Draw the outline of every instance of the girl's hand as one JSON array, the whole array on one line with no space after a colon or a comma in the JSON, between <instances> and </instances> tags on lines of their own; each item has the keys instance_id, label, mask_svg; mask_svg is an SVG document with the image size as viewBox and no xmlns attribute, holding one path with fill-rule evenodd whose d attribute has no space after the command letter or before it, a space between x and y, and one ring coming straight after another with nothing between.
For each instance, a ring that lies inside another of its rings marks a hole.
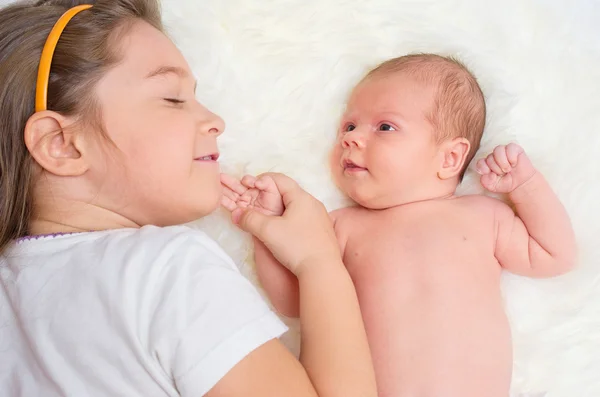
<instances>
[{"instance_id":1,"label":"girl's hand","mask_svg":"<svg viewBox=\"0 0 600 397\"><path fill-rule=\"evenodd\" d=\"M257 177L247 175L243 177L241 181L227 174L221 174L221 182L223 186L223 192L222 205L232 213L239 208L245 208L249 207L257 210L266 215L278 216L283 214L284 208L282 197L273 178L268 174L264 174Z\"/></svg>"},{"instance_id":2,"label":"girl's hand","mask_svg":"<svg viewBox=\"0 0 600 397\"><path fill-rule=\"evenodd\" d=\"M284 175L271 173L262 176L268 176L281 196L284 210L281 216L266 214L264 208L257 209L253 207L238 207L232 211L232 220L244 230L252 234L264 243L277 260L297 276L308 267L332 264L341 264L341 259L339 247L329 215L323 204L301 188L295 181Z\"/></svg>"}]
</instances>

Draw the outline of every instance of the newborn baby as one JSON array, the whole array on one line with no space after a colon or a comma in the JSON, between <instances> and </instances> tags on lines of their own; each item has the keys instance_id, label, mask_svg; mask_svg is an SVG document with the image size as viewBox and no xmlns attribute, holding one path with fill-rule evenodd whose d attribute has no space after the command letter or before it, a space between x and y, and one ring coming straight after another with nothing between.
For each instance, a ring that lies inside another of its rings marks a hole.
<instances>
[{"instance_id":1,"label":"newborn baby","mask_svg":"<svg viewBox=\"0 0 600 397\"><path fill-rule=\"evenodd\" d=\"M568 215L551 188L517 144L496 147L492 154L477 162L481 183L488 191L508 194L517 212L501 201L482 195L455 196L455 191L478 148L485 124L484 97L476 80L462 64L452 59L430 54L405 56L387 61L369 73L352 91L331 158L333 176L339 188L355 202L356 206L340 209L331 214L346 266L355 284L367 331L381 397L508 397L512 368L511 335L500 292L501 269L530 277L549 277L564 273L574 265L576 250L575 238ZM281 196L269 176L236 178L223 174L224 196L222 204L236 216L242 207L251 206L266 214L281 214L283 209ZM275 308L285 316L298 315L298 285L293 276L271 256L259 240L255 240L255 257L259 279Z\"/></svg>"}]
</instances>

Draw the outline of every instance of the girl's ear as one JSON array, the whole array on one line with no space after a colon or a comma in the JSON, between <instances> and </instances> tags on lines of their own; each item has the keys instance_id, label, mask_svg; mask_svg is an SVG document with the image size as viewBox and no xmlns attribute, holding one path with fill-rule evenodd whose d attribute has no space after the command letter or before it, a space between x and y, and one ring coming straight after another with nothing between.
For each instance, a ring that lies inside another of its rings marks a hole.
<instances>
[{"instance_id":1,"label":"girl's ear","mask_svg":"<svg viewBox=\"0 0 600 397\"><path fill-rule=\"evenodd\" d=\"M43 169L52 174L60 176L79 176L83 174L90 168L85 155L84 141L81 136L73 126L74 122L70 119L52 111L41 111L32 115L25 126L24 139L26 145L33 158Z\"/></svg>"}]
</instances>

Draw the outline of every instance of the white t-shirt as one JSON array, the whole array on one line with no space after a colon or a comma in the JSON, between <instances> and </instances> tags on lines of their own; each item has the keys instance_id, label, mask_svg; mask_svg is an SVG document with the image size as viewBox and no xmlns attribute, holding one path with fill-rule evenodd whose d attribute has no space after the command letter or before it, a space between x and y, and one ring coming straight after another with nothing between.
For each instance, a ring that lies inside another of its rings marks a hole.
<instances>
[{"instance_id":1,"label":"white t-shirt","mask_svg":"<svg viewBox=\"0 0 600 397\"><path fill-rule=\"evenodd\" d=\"M22 240L10 247L0 259L0 396L78 396L202 396L248 353L266 342L283 334L288 329L269 308L250 282L242 276L233 262L216 243L202 232L183 226L163 228L148 226L142 228L77 234Z\"/></svg>"}]
</instances>

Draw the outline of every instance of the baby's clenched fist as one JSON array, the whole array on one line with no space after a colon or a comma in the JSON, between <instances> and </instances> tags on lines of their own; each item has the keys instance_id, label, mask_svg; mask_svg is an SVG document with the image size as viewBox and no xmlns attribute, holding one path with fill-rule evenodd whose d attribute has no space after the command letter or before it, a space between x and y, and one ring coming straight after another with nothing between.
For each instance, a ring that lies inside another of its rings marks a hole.
<instances>
[{"instance_id":1,"label":"baby's clenched fist","mask_svg":"<svg viewBox=\"0 0 600 397\"><path fill-rule=\"evenodd\" d=\"M481 176L480 180L483 187L492 192L501 193L510 193L529 180L535 175L536 171L528 157L520 146L511 142L510 144L497 146L492 153L488 155L485 159L480 159L476 165L476 170Z\"/></svg>"}]
</instances>

